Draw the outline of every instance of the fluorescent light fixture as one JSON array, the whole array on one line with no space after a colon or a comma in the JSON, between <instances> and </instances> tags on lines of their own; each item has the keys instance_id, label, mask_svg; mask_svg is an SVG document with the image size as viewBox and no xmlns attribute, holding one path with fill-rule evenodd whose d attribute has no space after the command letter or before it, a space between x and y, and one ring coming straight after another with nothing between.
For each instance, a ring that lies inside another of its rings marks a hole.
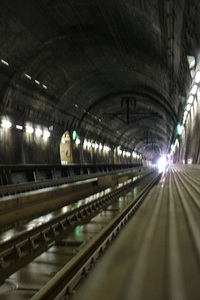
<instances>
[{"instance_id":1,"label":"fluorescent light fixture","mask_svg":"<svg viewBox=\"0 0 200 300\"><path fill-rule=\"evenodd\" d=\"M40 85L40 82L37 80L35 80L35 83L39 85Z\"/></svg>"},{"instance_id":2,"label":"fluorescent light fixture","mask_svg":"<svg viewBox=\"0 0 200 300\"><path fill-rule=\"evenodd\" d=\"M109 146L104 145L103 150L108 151L112 150L108 147Z\"/></svg>"},{"instance_id":3,"label":"fluorescent light fixture","mask_svg":"<svg viewBox=\"0 0 200 300\"><path fill-rule=\"evenodd\" d=\"M80 140L78 137L75 142L77 146L78 145L79 145L81 141Z\"/></svg>"},{"instance_id":4,"label":"fluorescent light fixture","mask_svg":"<svg viewBox=\"0 0 200 300\"><path fill-rule=\"evenodd\" d=\"M34 129L30 126L27 125L26 128L26 132L31 134L32 133L34 132Z\"/></svg>"},{"instance_id":5,"label":"fluorescent light fixture","mask_svg":"<svg viewBox=\"0 0 200 300\"><path fill-rule=\"evenodd\" d=\"M25 73L25 77L30 80L33 78L29 75Z\"/></svg>"},{"instance_id":6,"label":"fluorescent light fixture","mask_svg":"<svg viewBox=\"0 0 200 300\"><path fill-rule=\"evenodd\" d=\"M191 104L192 105L194 100L194 96L192 95L190 95L187 101L187 104Z\"/></svg>"},{"instance_id":7,"label":"fluorescent light fixture","mask_svg":"<svg viewBox=\"0 0 200 300\"><path fill-rule=\"evenodd\" d=\"M50 132L47 130L43 130L43 137L45 138L49 138L50 136Z\"/></svg>"},{"instance_id":8,"label":"fluorescent light fixture","mask_svg":"<svg viewBox=\"0 0 200 300\"><path fill-rule=\"evenodd\" d=\"M196 75L195 76L195 83L197 83L197 85L200 81L200 71L197 71Z\"/></svg>"},{"instance_id":9,"label":"fluorescent light fixture","mask_svg":"<svg viewBox=\"0 0 200 300\"><path fill-rule=\"evenodd\" d=\"M189 112L190 111L192 106L190 105L192 104L187 104L185 108L185 110Z\"/></svg>"},{"instance_id":10,"label":"fluorescent light fixture","mask_svg":"<svg viewBox=\"0 0 200 300\"><path fill-rule=\"evenodd\" d=\"M188 63L189 65L189 69L193 69L195 65L195 57L193 56L187 56Z\"/></svg>"},{"instance_id":11,"label":"fluorescent light fixture","mask_svg":"<svg viewBox=\"0 0 200 300\"><path fill-rule=\"evenodd\" d=\"M41 136L42 134L42 130L40 128L36 128L35 133L37 136Z\"/></svg>"},{"instance_id":12,"label":"fluorescent light fixture","mask_svg":"<svg viewBox=\"0 0 200 300\"><path fill-rule=\"evenodd\" d=\"M1 126L4 128L8 128L7 129L11 127L12 125L12 123L10 121L6 120L2 120Z\"/></svg>"},{"instance_id":13,"label":"fluorescent light fixture","mask_svg":"<svg viewBox=\"0 0 200 300\"><path fill-rule=\"evenodd\" d=\"M9 63L6 61L2 59L1 58L1 63L7 66L9 66Z\"/></svg>"},{"instance_id":14,"label":"fluorescent light fixture","mask_svg":"<svg viewBox=\"0 0 200 300\"><path fill-rule=\"evenodd\" d=\"M19 125L16 125L16 129L21 130L23 130L23 126Z\"/></svg>"},{"instance_id":15,"label":"fluorescent light fixture","mask_svg":"<svg viewBox=\"0 0 200 300\"><path fill-rule=\"evenodd\" d=\"M198 87L195 83L195 86L194 84L191 90L192 95L195 95L197 92Z\"/></svg>"},{"instance_id":16,"label":"fluorescent light fixture","mask_svg":"<svg viewBox=\"0 0 200 300\"><path fill-rule=\"evenodd\" d=\"M43 84L42 83L42 87L45 89L47 89L47 86Z\"/></svg>"},{"instance_id":17,"label":"fluorescent light fixture","mask_svg":"<svg viewBox=\"0 0 200 300\"><path fill-rule=\"evenodd\" d=\"M122 154L122 150L120 148L118 151L119 156L120 155Z\"/></svg>"}]
</instances>

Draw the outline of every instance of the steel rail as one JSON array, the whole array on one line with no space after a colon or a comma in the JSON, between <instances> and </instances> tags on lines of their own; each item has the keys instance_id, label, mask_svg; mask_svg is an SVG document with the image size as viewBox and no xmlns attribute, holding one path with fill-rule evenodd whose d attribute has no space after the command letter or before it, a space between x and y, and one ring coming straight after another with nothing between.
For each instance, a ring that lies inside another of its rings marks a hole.
<instances>
[{"instance_id":1,"label":"steel rail","mask_svg":"<svg viewBox=\"0 0 200 300\"><path fill-rule=\"evenodd\" d=\"M62 234L66 234L66 231L72 230L76 226L85 222L95 216L101 210L109 205L115 199L130 189L149 174L146 174L126 184L119 188L115 189L103 196L79 207L69 212L63 213L47 222L31 229L20 233L14 236L10 239L2 242L0 242L0 277L2 281L19 268L32 260L47 249L56 240L60 239Z\"/></svg>"},{"instance_id":2,"label":"steel rail","mask_svg":"<svg viewBox=\"0 0 200 300\"><path fill-rule=\"evenodd\" d=\"M133 215L136 210L138 209L153 186L157 183L160 178L161 174L158 174L143 190L132 203L125 208L121 214L116 216L97 236L93 241L89 244L78 254L59 272L31 299L36 300L49 299L47 300L56 299L56 300L65 299L70 294L78 283L90 269L98 258L104 251L111 242L115 237L120 230Z\"/></svg>"}]
</instances>

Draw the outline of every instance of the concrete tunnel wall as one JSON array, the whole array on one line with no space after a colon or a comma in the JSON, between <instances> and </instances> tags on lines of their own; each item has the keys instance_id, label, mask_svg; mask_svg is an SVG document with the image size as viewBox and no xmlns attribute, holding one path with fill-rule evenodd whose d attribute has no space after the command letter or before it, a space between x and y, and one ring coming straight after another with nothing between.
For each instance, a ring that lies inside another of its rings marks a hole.
<instances>
[{"instance_id":1,"label":"concrete tunnel wall","mask_svg":"<svg viewBox=\"0 0 200 300\"><path fill-rule=\"evenodd\" d=\"M40 137L33 134L29 134L23 131L19 130L12 129L0 128L0 164L39 164L60 163L60 140L58 139L49 138L48 140L44 140Z\"/></svg>"}]
</instances>

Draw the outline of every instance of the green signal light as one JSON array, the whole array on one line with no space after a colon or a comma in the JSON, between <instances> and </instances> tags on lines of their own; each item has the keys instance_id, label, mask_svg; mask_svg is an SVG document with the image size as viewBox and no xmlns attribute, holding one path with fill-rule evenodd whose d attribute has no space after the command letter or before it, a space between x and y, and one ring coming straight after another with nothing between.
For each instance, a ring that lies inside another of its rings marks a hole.
<instances>
[{"instance_id":1,"label":"green signal light","mask_svg":"<svg viewBox=\"0 0 200 300\"><path fill-rule=\"evenodd\" d=\"M183 125L182 125L179 123L178 122L176 129L176 133L179 135L181 135L183 131Z\"/></svg>"},{"instance_id":2,"label":"green signal light","mask_svg":"<svg viewBox=\"0 0 200 300\"><path fill-rule=\"evenodd\" d=\"M77 137L77 132L74 130L72 134L72 140L75 141Z\"/></svg>"}]
</instances>

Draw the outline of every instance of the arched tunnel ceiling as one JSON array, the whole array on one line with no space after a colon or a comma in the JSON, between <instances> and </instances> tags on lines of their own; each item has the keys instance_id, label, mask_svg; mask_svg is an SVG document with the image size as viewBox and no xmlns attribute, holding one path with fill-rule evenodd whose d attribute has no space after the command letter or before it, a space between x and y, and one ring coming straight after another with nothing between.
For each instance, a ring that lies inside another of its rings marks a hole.
<instances>
[{"instance_id":1,"label":"arched tunnel ceiling","mask_svg":"<svg viewBox=\"0 0 200 300\"><path fill-rule=\"evenodd\" d=\"M83 136L98 138L116 145L120 143L130 149L136 149L144 153L162 151L166 152L173 137L174 126L180 119L191 78L187 61L187 55L197 56L199 49L199 2L195 0L188 1L180 0L117 0L106 1L102 0L1 0L0 35L0 58L8 62L10 67L0 64L0 90L1 112L15 117L46 124L62 131L75 129Z\"/></svg>"}]
</instances>

